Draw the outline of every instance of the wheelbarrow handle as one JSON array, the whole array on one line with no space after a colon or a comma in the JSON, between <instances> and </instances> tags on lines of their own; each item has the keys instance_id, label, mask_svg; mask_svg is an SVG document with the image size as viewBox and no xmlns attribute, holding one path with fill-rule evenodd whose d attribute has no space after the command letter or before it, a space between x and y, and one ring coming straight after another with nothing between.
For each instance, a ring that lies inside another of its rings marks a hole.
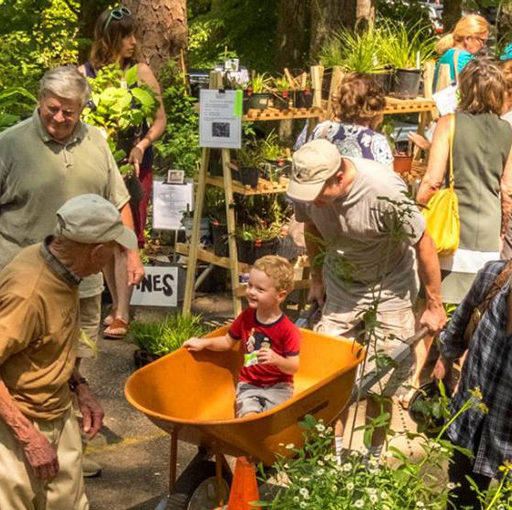
<instances>
[{"instance_id":1,"label":"wheelbarrow handle","mask_svg":"<svg viewBox=\"0 0 512 510\"><path fill-rule=\"evenodd\" d=\"M348 407L355 402L359 394L364 394L389 372L392 370L408 356L410 349L414 347L418 342L428 334L428 328L423 327L409 338L403 341L401 345L394 349L389 356L394 362L394 364L387 364L384 366L378 367L374 359L367 365L371 369L360 379L359 383L354 386L351 396L347 404Z\"/></svg>"}]
</instances>

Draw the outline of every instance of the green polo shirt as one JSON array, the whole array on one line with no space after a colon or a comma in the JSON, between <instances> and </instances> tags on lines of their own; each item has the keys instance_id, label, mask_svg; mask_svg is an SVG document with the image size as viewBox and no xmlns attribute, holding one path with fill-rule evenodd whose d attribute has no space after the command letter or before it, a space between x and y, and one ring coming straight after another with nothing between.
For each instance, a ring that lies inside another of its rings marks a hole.
<instances>
[{"instance_id":1,"label":"green polo shirt","mask_svg":"<svg viewBox=\"0 0 512 510\"><path fill-rule=\"evenodd\" d=\"M31 117L0 134L0 269L6 266L22 248L43 241L45 237L53 233L56 223L56 212L66 201L75 196L90 193L97 194L112 202L119 210L128 202L130 197L104 136L97 128L79 122L71 138L64 143L55 140L44 130L37 108ZM102 288L101 274L85 280L80 293L81 297L88 297L100 293Z\"/></svg>"}]
</instances>

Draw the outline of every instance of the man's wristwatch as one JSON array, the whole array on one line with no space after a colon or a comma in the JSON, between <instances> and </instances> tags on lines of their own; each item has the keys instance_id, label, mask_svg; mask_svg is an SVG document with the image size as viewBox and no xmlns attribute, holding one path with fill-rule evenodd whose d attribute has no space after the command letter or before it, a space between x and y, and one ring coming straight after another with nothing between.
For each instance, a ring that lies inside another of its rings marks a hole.
<instances>
[{"instance_id":1,"label":"man's wristwatch","mask_svg":"<svg viewBox=\"0 0 512 510\"><path fill-rule=\"evenodd\" d=\"M70 390L75 393L77 387L82 384L88 384L88 382L86 378L85 377L81 377L77 379L73 378L70 378L68 382Z\"/></svg>"}]
</instances>

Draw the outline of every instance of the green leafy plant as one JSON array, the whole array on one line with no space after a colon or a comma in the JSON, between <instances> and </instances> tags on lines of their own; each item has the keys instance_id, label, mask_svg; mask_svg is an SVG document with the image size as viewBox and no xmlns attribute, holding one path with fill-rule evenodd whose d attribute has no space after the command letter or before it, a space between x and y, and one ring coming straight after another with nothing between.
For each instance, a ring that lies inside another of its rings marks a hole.
<instances>
[{"instance_id":1,"label":"green leafy plant","mask_svg":"<svg viewBox=\"0 0 512 510\"><path fill-rule=\"evenodd\" d=\"M11 87L0 92L0 132L18 122L23 117L29 116L37 104L37 98L24 87Z\"/></svg>"},{"instance_id":2,"label":"green leafy plant","mask_svg":"<svg viewBox=\"0 0 512 510\"><path fill-rule=\"evenodd\" d=\"M381 43L382 52L387 62L393 67L399 69L418 69L418 63L420 67L429 59L433 57L434 51L435 38L428 33L419 23L412 27L408 27L402 22L387 22L383 28L383 35Z\"/></svg>"},{"instance_id":3,"label":"green leafy plant","mask_svg":"<svg viewBox=\"0 0 512 510\"><path fill-rule=\"evenodd\" d=\"M270 91L271 86L272 82L272 78L266 73L253 73L251 80L249 83L248 88L250 90L254 93L265 93Z\"/></svg>"},{"instance_id":4,"label":"green leafy plant","mask_svg":"<svg viewBox=\"0 0 512 510\"><path fill-rule=\"evenodd\" d=\"M281 159L287 157L287 150L279 141L279 136L272 130L265 138L261 140L261 154L264 159L273 161Z\"/></svg>"},{"instance_id":5,"label":"green leafy plant","mask_svg":"<svg viewBox=\"0 0 512 510\"><path fill-rule=\"evenodd\" d=\"M162 97L167 117L167 122L165 130L162 136L154 145L156 149L155 166L155 174L165 175L168 169L184 169L186 177L193 178L197 175L201 154L201 149L199 145L199 119L194 107L198 103L196 99L189 95L182 73L178 71L173 60L168 62L159 75L159 79L162 89Z\"/></svg>"},{"instance_id":6,"label":"green leafy plant","mask_svg":"<svg viewBox=\"0 0 512 510\"><path fill-rule=\"evenodd\" d=\"M267 241L281 236L282 226L281 224L274 223L270 225L267 223L262 221L258 224L254 225L243 225L237 228L236 232L236 236L241 239L247 241Z\"/></svg>"},{"instance_id":7,"label":"green leafy plant","mask_svg":"<svg viewBox=\"0 0 512 510\"><path fill-rule=\"evenodd\" d=\"M135 136L145 120L150 124L158 107L158 103L154 91L145 84L137 85L137 66L131 67L127 72L123 72L116 63L105 67L98 71L96 78L88 78L92 88L91 99L92 105L88 105L84 108L83 115L84 122L103 129L107 136L107 140L117 162L121 163L127 157ZM130 174L133 169L132 165L122 164L119 169L123 175Z\"/></svg>"},{"instance_id":8,"label":"green leafy plant","mask_svg":"<svg viewBox=\"0 0 512 510\"><path fill-rule=\"evenodd\" d=\"M319 54L319 59L322 65L329 67L340 66L349 71L361 74L370 73L378 73L384 71L384 66L388 63L384 60L381 50L382 34L382 30L372 25L361 31L352 31L347 29L343 29L333 34L321 48Z\"/></svg>"},{"instance_id":9,"label":"green leafy plant","mask_svg":"<svg viewBox=\"0 0 512 510\"><path fill-rule=\"evenodd\" d=\"M159 356L163 356L180 348L185 341L191 337L201 337L207 332L202 317L198 315L186 315L177 314L175 315L170 315L163 320L148 322L143 322L135 321L130 324L130 336L134 342L140 349Z\"/></svg>"},{"instance_id":10,"label":"green leafy plant","mask_svg":"<svg viewBox=\"0 0 512 510\"><path fill-rule=\"evenodd\" d=\"M291 86L288 80L285 76L279 76L273 80L273 84L275 89L278 93L288 92L291 88Z\"/></svg>"},{"instance_id":11,"label":"green leafy plant","mask_svg":"<svg viewBox=\"0 0 512 510\"><path fill-rule=\"evenodd\" d=\"M253 167L258 168L262 165L263 161L263 157L259 148L257 144L248 142L237 152L237 160L240 167Z\"/></svg>"}]
</instances>

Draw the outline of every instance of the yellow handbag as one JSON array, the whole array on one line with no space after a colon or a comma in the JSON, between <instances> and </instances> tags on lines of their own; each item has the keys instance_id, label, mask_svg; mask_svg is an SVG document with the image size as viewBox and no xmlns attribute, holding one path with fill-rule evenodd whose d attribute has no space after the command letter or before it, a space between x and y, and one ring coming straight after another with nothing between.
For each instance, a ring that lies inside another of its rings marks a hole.
<instances>
[{"instance_id":1,"label":"yellow handbag","mask_svg":"<svg viewBox=\"0 0 512 510\"><path fill-rule=\"evenodd\" d=\"M430 198L426 207L422 211L426 221L426 227L427 231L433 239L439 255L449 255L455 252L459 246L460 230L459 211L458 198L454 190L453 157L453 143L455 127L455 115L452 113L450 127L450 141L449 158L450 164L449 187L438 191Z\"/></svg>"}]
</instances>

